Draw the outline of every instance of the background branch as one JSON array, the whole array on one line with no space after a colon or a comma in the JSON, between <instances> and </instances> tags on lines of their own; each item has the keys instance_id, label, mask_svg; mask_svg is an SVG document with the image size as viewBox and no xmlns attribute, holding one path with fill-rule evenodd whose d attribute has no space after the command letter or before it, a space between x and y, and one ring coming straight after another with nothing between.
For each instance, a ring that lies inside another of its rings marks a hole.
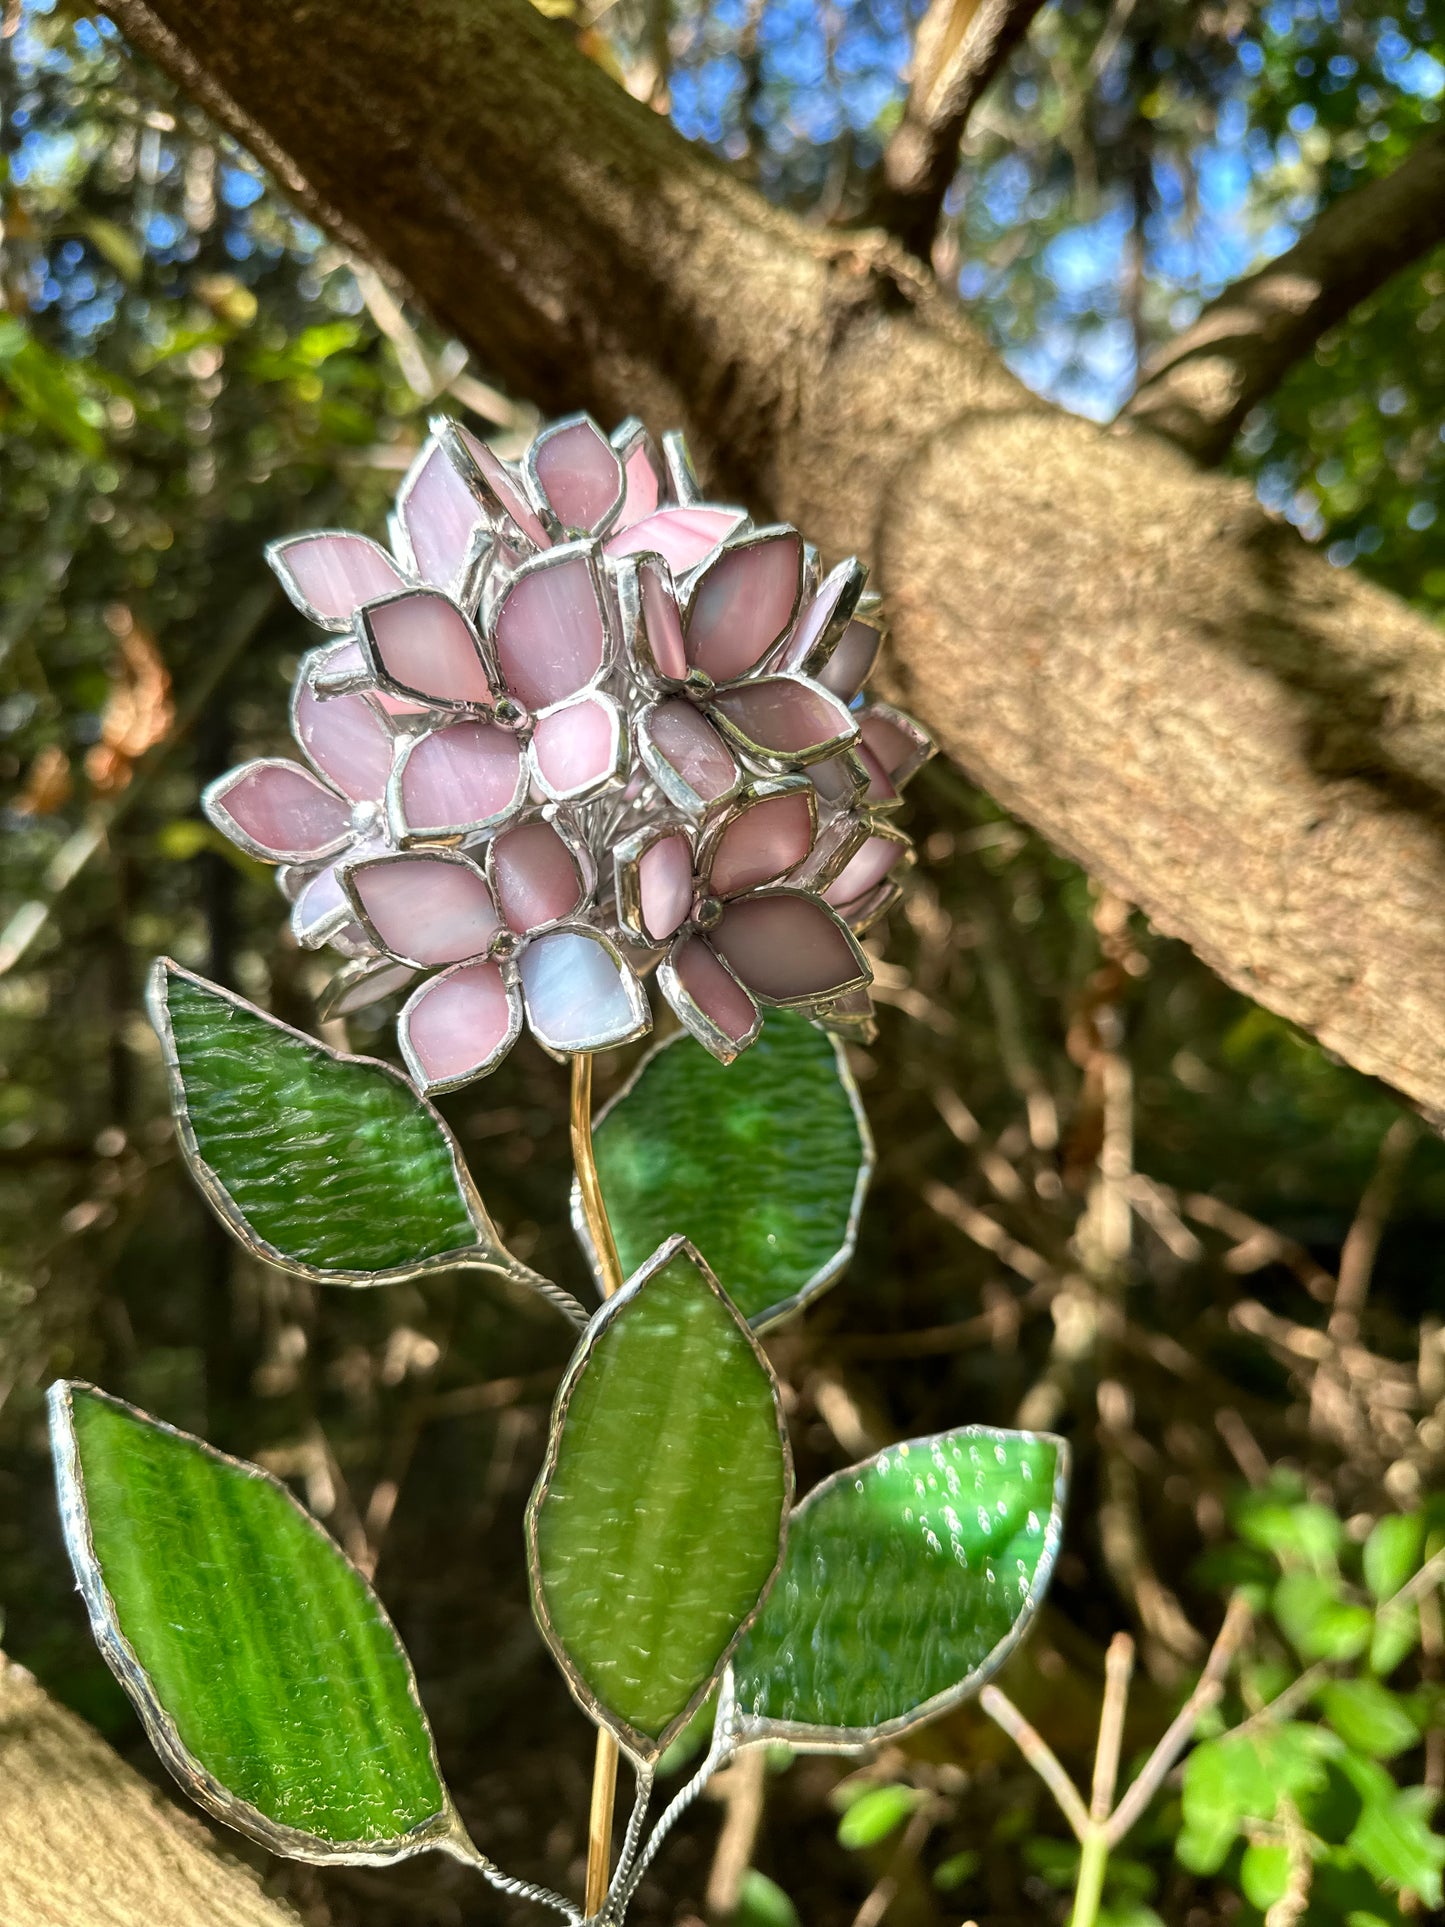
<instances>
[{"instance_id":1,"label":"background branch","mask_svg":"<svg viewBox=\"0 0 1445 1927\"><path fill-rule=\"evenodd\" d=\"M1361 301L1445 239L1445 128L1428 133L1394 173L1365 183L1329 205L1295 245L1259 271L1239 281L1209 304L1194 324L1165 346L1150 364L1124 415L1163 434L1205 465L1221 462L1249 411L1273 392L1290 369L1312 351L1319 338Z\"/></svg>"}]
</instances>

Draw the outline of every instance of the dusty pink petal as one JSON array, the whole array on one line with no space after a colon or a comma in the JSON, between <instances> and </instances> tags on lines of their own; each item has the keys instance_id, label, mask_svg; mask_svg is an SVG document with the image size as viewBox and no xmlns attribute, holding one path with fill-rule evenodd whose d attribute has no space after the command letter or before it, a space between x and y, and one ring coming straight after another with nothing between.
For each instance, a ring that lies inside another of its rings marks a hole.
<instances>
[{"instance_id":1,"label":"dusty pink petal","mask_svg":"<svg viewBox=\"0 0 1445 1927\"><path fill-rule=\"evenodd\" d=\"M320 1001L319 1014L326 1018L343 1017L381 1001L410 984L417 973L407 965L384 962L351 975L350 969L334 978Z\"/></svg>"},{"instance_id":2,"label":"dusty pink petal","mask_svg":"<svg viewBox=\"0 0 1445 1927\"><path fill-rule=\"evenodd\" d=\"M864 742L860 742L855 749L868 775L868 783L865 793L865 800L870 803L886 803L896 800L899 793L886 769Z\"/></svg>"},{"instance_id":3,"label":"dusty pink petal","mask_svg":"<svg viewBox=\"0 0 1445 1927\"><path fill-rule=\"evenodd\" d=\"M474 462L483 485L496 504L535 548L549 548L551 539L517 483L504 463L485 443L465 429L459 428L457 432L459 439Z\"/></svg>"},{"instance_id":4,"label":"dusty pink petal","mask_svg":"<svg viewBox=\"0 0 1445 1927\"><path fill-rule=\"evenodd\" d=\"M296 897L291 918L293 934L303 947L316 948L349 917L349 906L334 865L322 871L307 882Z\"/></svg>"},{"instance_id":5,"label":"dusty pink petal","mask_svg":"<svg viewBox=\"0 0 1445 1927\"><path fill-rule=\"evenodd\" d=\"M493 843L491 856L498 906L509 927L520 935L567 916L580 906L585 891L575 858L565 841L551 824L539 819L503 832Z\"/></svg>"},{"instance_id":6,"label":"dusty pink petal","mask_svg":"<svg viewBox=\"0 0 1445 1927\"><path fill-rule=\"evenodd\" d=\"M639 440L624 463L625 483L624 501L618 517L618 530L626 530L658 509L661 499L661 488L658 473L647 441L644 437Z\"/></svg>"},{"instance_id":7,"label":"dusty pink petal","mask_svg":"<svg viewBox=\"0 0 1445 1927\"><path fill-rule=\"evenodd\" d=\"M483 955L499 927L486 879L476 865L464 858L393 856L359 865L351 872L350 886L383 947L393 956L425 966L444 965Z\"/></svg>"},{"instance_id":8,"label":"dusty pink petal","mask_svg":"<svg viewBox=\"0 0 1445 1927\"><path fill-rule=\"evenodd\" d=\"M726 794L737 780L737 769L729 750L706 720L687 701L679 699L660 703L651 715L648 727L651 740L662 757L669 763L704 803Z\"/></svg>"},{"instance_id":9,"label":"dusty pink petal","mask_svg":"<svg viewBox=\"0 0 1445 1927\"><path fill-rule=\"evenodd\" d=\"M772 534L724 552L702 573L691 602L686 623L688 661L720 683L745 675L761 661L791 623L801 581L803 561L801 538L792 530Z\"/></svg>"},{"instance_id":10,"label":"dusty pink petal","mask_svg":"<svg viewBox=\"0 0 1445 1927\"><path fill-rule=\"evenodd\" d=\"M519 965L529 1024L539 1039L556 1051L602 1049L641 1034L649 1027L646 1000L633 974L595 932L574 929L554 931L533 940L522 953Z\"/></svg>"},{"instance_id":11,"label":"dusty pink petal","mask_svg":"<svg viewBox=\"0 0 1445 1927\"><path fill-rule=\"evenodd\" d=\"M415 834L454 832L483 825L506 811L516 798L520 781L521 751L516 735L494 724L464 721L433 730L417 740L409 752L399 780L401 814L408 832Z\"/></svg>"},{"instance_id":12,"label":"dusty pink petal","mask_svg":"<svg viewBox=\"0 0 1445 1927\"><path fill-rule=\"evenodd\" d=\"M638 585L641 614L652 664L660 675L680 683L686 677L687 667L681 618L670 581L666 580L659 566L650 560L645 559L638 564Z\"/></svg>"},{"instance_id":13,"label":"dusty pink petal","mask_svg":"<svg viewBox=\"0 0 1445 1927\"><path fill-rule=\"evenodd\" d=\"M312 611L325 625L338 628L348 625L357 610L366 604L405 588L405 578L381 546L363 536L344 532L302 536L272 546L268 552L272 566L291 599L307 613Z\"/></svg>"},{"instance_id":14,"label":"dusty pink petal","mask_svg":"<svg viewBox=\"0 0 1445 1927\"><path fill-rule=\"evenodd\" d=\"M856 602L865 572L855 558L850 558L830 572L801 612L791 634L779 656L776 667L781 670L806 670L810 656L840 609ZM823 681L820 670L807 671Z\"/></svg>"},{"instance_id":15,"label":"dusty pink petal","mask_svg":"<svg viewBox=\"0 0 1445 1927\"><path fill-rule=\"evenodd\" d=\"M537 710L559 703L583 688L599 672L605 656L606 634L596 577L586 556L575 553L541 563L517 579L504 594L494 618L493 630L500 668L510 693L527 708Z\"/></svg>"},{"instance_id":16,"label":"dusty pink petal","mask_svg":"<svg viewBox=\"0 0 1445 1927\"><path fill-rule=\"evenodd\" d=\"M442 590L451 587L468 558L476 532L485 523L481 507L440 446L433 442L415 471L400 514L419 573L425 581Z\"/></svg>"},{"instance_id":17,"label":"dusty pink petal","mask_svg":"<svg viewBox=\"0 0 1445 1927\"><path fill-rule=\"evenodd\" d=\"M875 664L882 643L882 632L869 621L855 618L848 623L829 660L815 672L815 679L845 702L851 702L862 688Z\"/></svg>"},{"instance_id":18,"label":"dusty pink petal","mask_svg":"<svg viewBox=\"0 0 1445 1927\"><path fill-rule=\"evenodd\" d=\"M357 694L320 698L304 683L298 688L292 717L296 739L315 766L353 801L378 801L384 793L392 765L393 737L366 697Z\"/></svg>"},{"instance_id":19,"label":"dusty pink petal","mask_svg":"<svg viewBox=\"0 0 1445 1927\"><path fill-rule=\"evenodd\" d=\"M751 991L767 1000L784 1003L837 994L866 976L847 932L835 914L815 898L782 892L746 897L728 906L709 940L738 977Z\"/></svg>"},{"instance_id":20,"label":"dusty pink petal","mask_svg":"<svg viewBox=\"0 0 1445 1927\"><path fill-rule=\"evenodd\" d=\"M513 1039L514 1003L497 965L488 961L463 964L427 982L410 998L399 1019L398 1029L406 1059L426 1085L457 1082L482 1073L496 1061Z\"/></svg>"},{"instance_id":21,"label":"dusty pink petal","mask_svg":"<svg viewBox=\"0 0 1445 1927\"><path fill-rule=\"evenodd\" d=\"M834 696L798 677L762 677L717 693L710 707L746 744L771 757L810 760L854 739L857 726L846 707Z\"/></svg>"},{"instance_id":22,"label":"dusty pink petal","mask_svg":"<svg viewBox=\"0 0 1445 1927\"><path fill-rule=\"evenodd\" d=\"M863 744L895 783L900 773L917 760L920 750L920 740L886 714L874 709L865 709L858 718Z\"/></svg>"},{"instance_id":23,"label":"dusty pink petal","mask_svg":"<svg viewBox=\"0 0 1445 1927\"><path fill-rule=\"evenodd\" d=\"M692 1002L715 1026L736 1043L741 1043L755 1028L758 1018L757 1007L747 992L720 963L704 938L693 937L676 948L671 959L680 986Z\"/></svg>"},{"instance_id":24,"label":"dusty pink petal","mask_svg":"<svg viewBox=\"0 0 1445 1927\"><path fill-rule=\"evenodd\" d=\"M721 833L712 853L706 885L715 896L730 897L777 879L798 866L808 854L813 840L814 819L809 793L794 791L785 794L765 797L742 810Z\"/></svg>"},{"instance_id":25,"label":"dusty pink petal","mask_svg":"<svg viewBox=\"0 0 1445 1927\"><path fill-rule=\"evenodd\" d=\"M680 832L660 839L649 846L638 861L638 884L642 925L649 936L659 942L671 937L687 918L692 903L694 879L692 851L687 837Z\"/></svg>"},{"instance_id":26,"label":"dusty pink petal","mask_svg":"<svg viewBox=\"0 0 1445 1927\"><path fill-rule=\"evenodd\" d=\"M227 835L233 824L258 852L275 860L314 861L335 851L350 835L350 804L298 765L279 761L263 761L241 766L207 789L206 812Z\"/></svg>"},{"instance_id":27,"label":"dusty pink petal","mask_svg":"<svg viewBox=\"0 0 1445 1927\"><path fill-rule=\"evenodd\" d=\"M379 669L403 692L432 702L486 706L495 699L473 630L459 606L437 591L420 590L370 608L365 618Z\"/></svg>"},{"instance_id":28,"label":"dusty pink petal","mask_svg":"<svg viewBox=\"0 0 1445 1927\"><path fill-rule=\"evenodd\" d=\"M533 732L532 749L538 771L551 792L559 798L574 794L607 777L616 767L619 731L615 713L607 702L589 696L538 719Z\"/></svg>"},{"instance_id":29,"label":"dusty pink petal","mask_svg":"<svg viewBox=\"0 0 1445 1927\"><path fill-rule=\"evenodd\" d=\"M622 468L614 449L590 420L583 418L539 435L533 449L532 460L536 479L563 528L583 533L593 531L616 505L622 486Z\"/></svg>"},{"instance_id":30,"label":"dusty pink petal","mask_svg":"<svg viewBox=\"0 0 1445 1927\"><path fill-rule=\"evenodd\" d=\"M660 553L677 576L694 567L746 519L740 510L700 505L663 508L612 535L605 543L606 554L616 559L646 551Z\"/></svg>"},{"instance_id":31,"label":"dusty pink petal","mask_svg":"<svg viewBox=\"0 0 1445 1927\"><path fill-rule=\"evenodd\" d=\"M890 838L874 837L866 841L823 893L825 900L836 907L851 905L882 882L904 854L906 846Z\"/></svg>"}]
</instances>

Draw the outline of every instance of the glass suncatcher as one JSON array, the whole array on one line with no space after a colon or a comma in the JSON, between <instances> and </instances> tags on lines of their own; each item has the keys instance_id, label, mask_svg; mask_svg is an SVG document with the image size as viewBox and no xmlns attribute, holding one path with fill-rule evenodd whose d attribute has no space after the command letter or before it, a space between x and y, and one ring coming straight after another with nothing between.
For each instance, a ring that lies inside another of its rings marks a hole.
<instances>
[{"instance_id":1,"label":"glass suncatcher","mask_svg":"<svg viewBox=\"0 0 1445 1927\"><path fill-rule=\"evenodd\" d=\"M579 1330L525 1523L535 1619L572 1692L599 1732L583 1903L507 1877L470 1838L444 1785L409 1661L371 1585L278 1480L83 1383L51 1389L52 1436L66 1540L96 1638L171 1773L208 1811L276 1852L314 1861L382 1863L436 1848L572 1921L618 1922L677 1814L745 1746L847 1751L906 1732L976 1691L1016 1645L1046 1588L1059 1538L1068 1453L1057 1437L968 1426L894 1445L797 1498L779 1386L758 1336L806 1306L848 1262L874 1157L841 1040L871 1038L870 964L859 940L893 903L911 850L892 813L931 744L911 718L861 694L884 635L856 559L827 571L797 531L703 499L681 440L574 418L545 428L515 465L451 422L438 422L399 491L388 550L358 533L323 532L274 543L269 558L294 604L329 637L301 660L290 715L302 762L268 757L227 773L205 793L210 821L276 870L298 943L340 953L322 1016L398 999L397 1042L407 1072L335 1051L166 959L156 964L150 995L184 1156L213 1209L248 1250L304 1278L354 1288L473 1267L536 1291ZM525 1026L571 1070L572 1217L603 1301L594 1313L508 1253L430 1096L493 1070ZM648 1032L650 975L679 1022L593 1125L591 1054ZM716 1707L703 1765L647 1832L657 1759L711 1699ZM620 1751L635 1773L635 1805L613 1866L613 1790Z\"/></svg>"}]
</instances>

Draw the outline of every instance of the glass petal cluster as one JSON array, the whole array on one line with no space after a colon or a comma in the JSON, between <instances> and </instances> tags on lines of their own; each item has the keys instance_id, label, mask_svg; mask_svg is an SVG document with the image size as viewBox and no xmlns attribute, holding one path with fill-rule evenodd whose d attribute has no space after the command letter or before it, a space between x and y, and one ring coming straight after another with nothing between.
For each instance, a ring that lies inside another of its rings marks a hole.
<instances>
[{"instance_id":1,"label":"glass petal cluster","mask_svg":"<svg viewBox=\"0 0 1445 1927\"><path fill-rule=\"evenodd\" d=\"M267 554L293 604L330 637L301 660L290 715L301 758L253 760L215 781L203 799L210 820L248 853L277 865L297 941L347 958L325 995L324 1014L338 1016L404 991L397 1034L410 1073L424 1090L452 1089L495 1067L525 1025L559 1056L622 1044L649 1029L648 974L684 1025L723 1062L755 1040L767 1006L797 1007L838 1031L868 1033L871 971L859 939L891 905L912 849L889 815L933 746L912 718L860 695L884 636L862 565L851 558L828 573L795 528L753 525L744 510L703 500L680 436L665 436L661 451L635 420L609 437L584 415L545 427L515 464L454 423L439 420L400 488L386 548L358 533L325 530L273 543Z\"/></svg>"}]
</instances>

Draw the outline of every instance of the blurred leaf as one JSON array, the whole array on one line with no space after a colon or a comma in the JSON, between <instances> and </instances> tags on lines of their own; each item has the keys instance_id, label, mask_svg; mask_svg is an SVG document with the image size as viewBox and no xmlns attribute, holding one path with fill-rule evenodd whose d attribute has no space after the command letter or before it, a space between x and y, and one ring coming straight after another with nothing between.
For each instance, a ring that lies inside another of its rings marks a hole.
<instances>
[{"instance_id":1,"label":"blurred leaf","mask_svg":"<svg viewBox=\"0 0 1445 1927\"><path fill-rule=\"evenodd\" d=\"M1273 1609L1279 1625L1301 1656L1308 1661L1325 1660L1345 1661L1356 1657L1368 1647L1373 1629L1373 1617L1366 1607L1344 1600L1338 1583L1322 1576L1301 1571L1287 1572L1274 1590Z\"/></svg>"},{"instance_id":2,"label":"blurred leaf","mask_svg":"<svg viewBox=\"0 0 1445 1927\"><path fill-rule=\"evenodd\" d=\"M1388 1677L1416 1647L1419 1641L1419 1614L1414 1603L1405 1606L1393 1605L1383 1607L1377 1615L1371 1641L1368 1662L1371 1672L1382 1678Z\"/></svg>"},{"instance_id":3,"label":"blurred leaf","mask_svg":"<svg viewBox=\"0 0 1445 1927\"><path fill-rule=\"evenodd\" d=\"M741 1882L737 1909L732 1917L732 1927L800 1927L800 1917L791 1899L780 1886L757 1869L749 1867Z\"/></svg>"},{"instance_id":4,"label":"blurred leaf","mask_svg":"<svg viewBox=\"0 0 1445 1927\"><path fill-rule=\"evenodd\" d=\"M1317 1695L1322 1711L1341 1738L1368 1755L1385 1760L1419 1741L1419 1730L1404 1701L1373 1679L1363 1677L1326 1682Z\"/></svg>"},{"instance_id":5,"label":"blurred leaf","mask_svg":"<svg viewBox=\"0 0 1445 1927\"><path fill-rule=\"evenodd\" d=\"M851 1075L838 1044L796 1012L769 1012L760 1038L730 1066L720 1064L684 1033L660 1045L596 1122L596 1159L624 1271L634 1269L666 1237L678 1232L692 1240L744 1315L761 1330L787 1315L834 1280L853 1251L856 1215L872 1165L872 1149ZM585 1230L574 1192L573 1220L586 1249Z\"/></svg>"},{"instance_id":6,"label":"blurred leaf","mask_svg":"<svg viewBox=\"0 0 1445 1927\"><path fill-rule=\"evenodd\" d=\"M83 212L77 220L77 229L90 241L97 251L132 287L141 281L144 271L144 256L132 233L114 221L92 212Z\"/></svg>"},{"instance_id":7,"label":"blurred leaf","mask_svg":"<svg viewBox=\"0 0 1445 1927\"><path fill-rule=\"evenodd\" d=\"M15 315L0 313L0 379L35 417L86 456L96 460L104 453L105 443L86 406L80 371L33 338Z\"/></svg>"},{"instance_id":8,"label":"blurred leaf","mask_svg":"<svg viewBox=\"0 0 1445 1927\"><path fill-rule=\"evenodd\" d=\"M1438 1796L1426 1787L1393 1791L1389 1799L1368 1801L1346 1843L1364 1866L1384 1887L1414 1890L1428 1909L1439 1910L1442 1905L1442 1871L1445 1867L1445 1838L1431 1829L1430 1822Z\"/></svg>"},{"instance_id":9,"label":"blurred leaf","mask_svg":"<svg viewBox=\"0 0 1445 1927\"><path fill-rule=\"evenodd\" d=\"M1285 1845L1271 1842L1253 1842L1245 1848L1241 1861L1240 1884L1245 1897L1258 1909L1266 1911L1283 1896L1288 1887L1290 1867L1289 1851Z\"/></svg>"},{"instance_id":10,"label":"blurred leaf","mask_svg":"<svg viewBox=\"0 0 1445 1927\"><path fill-rule=\"evenodd\" d=\"M1185 1762L1182 1792L1183 1827L1176 1843L1176 1857L1193 1872L1206 1876L1219 1871L1237 1835L1248 1820L1273 1821L1282 1794L1299 1806L1325 1787L1329 1775L1324 1756L1339 1742L1312 1725L1296 1722L1237 1736L1228 1736L1196 1746Z\"/></svg>"},{"instance_id":11,"label":"blurred leaf","mask_svg":"<svg viewBox=\"0 0 1445 1927\"><path fill-rule=\"evenodd\" d=\"M1373 1597L1382 1602L1389 1599L1402 1588L1419 1568L1424 1547L1425 1521L1421 1514L1386 1514L1377 1522L1366 1540L1362 1556L1363 1571L1366 1583Z\"/></svg>"},{"instance_id":12,"label":"blurred leaf","mask_svg":"<svg viewBox=\"0 0 1445 1927\"><path fill-rule=\"evenodd\" d=\"M916 1809L924 1797L917 1789L901 1784L891 1784L869 1788L849 1806L839 1822L837 1836L841 1845L850 1850L858 1850L876 1845L897 1829Z\"/></svg>"},{"instance_id":13,"label":"blurred leaf","mask_svg":"<svg viewBox=\"0 0 1445 1927\"><path fill-rule=\"evenodd\" d=\"M51 1393L52 1434L68 1548L101 1650L133 1701L165 1765L200 1804L272 1850L305 1859L355 1855L403 1857L457 1833L406 1655L369 1585L276 1479L87 1386L61 1383Z\"/></svg>"},{"instance_id":14,"label":"blurred leaf","mask_svg":"<svg viewBox=\"0 0 1445 1927\"><path fill-rule=\"evenodd\" d=\"M1265 1493L1246 1495L1235 1508L1235 1526L1246 1541L1274 1554L1284 1563L1303 1562L1317 1571L1332 1570L1343 1538L1343 1525L1328 1507L1309 1502L1287 1503Z\"/></svg>"},{"instance_id":15,"label":"blurred leaf","mask_svg":"<svg viewBox=\"0 0 1445 1927\"><path fill-rule=\"evenodd\" d=\"M527 1513L535 1605L544 1635L582 1703L641 1755L659 1753L684 1726L712 1685L777 1568L792 1482L776 1382L749 1330L688 1245L672 1239L594 1317L557 1394L549 1452Z\"/></svg>"},{"instance_id":16,"label":"blurred leaf","mask_svg":"<svg viewBox=\"0 0 1445 1927\"><path fill-rule=\"evenodd\" d=\"M939 1891L950 1893L965 1885L977 1874L982 1864L982 1855L975 1850L963 1850L945 1859L935 1868L932 1876L933 1884Z\"/></svg>"}]
</instances>

